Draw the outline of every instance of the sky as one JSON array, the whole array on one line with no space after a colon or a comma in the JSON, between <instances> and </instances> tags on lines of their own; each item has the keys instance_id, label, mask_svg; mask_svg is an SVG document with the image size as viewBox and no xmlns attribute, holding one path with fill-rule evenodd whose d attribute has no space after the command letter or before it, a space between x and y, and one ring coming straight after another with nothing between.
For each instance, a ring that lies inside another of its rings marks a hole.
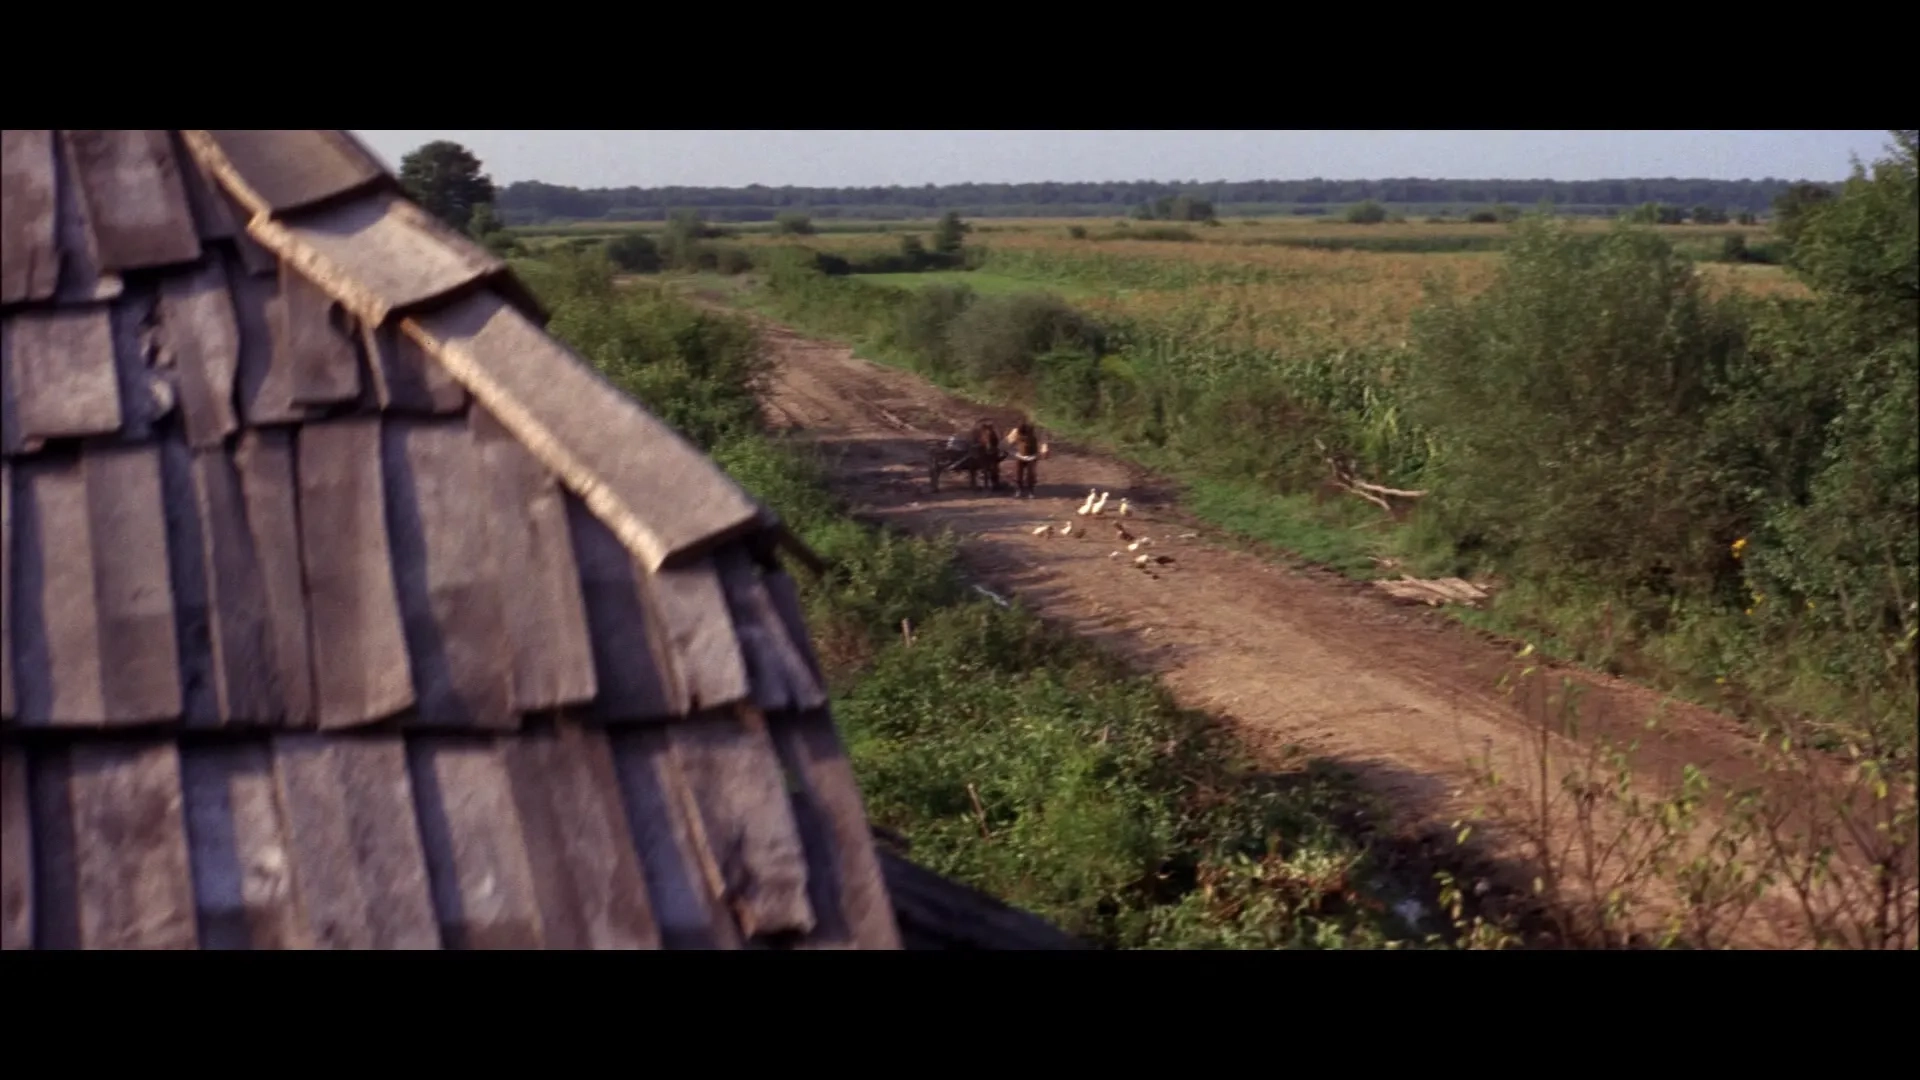
<instances>
[{"instance_id":1,"label":"sky","mask_svg":"<svg viewBox=\"0 0 1920 1080\"><path fill-rule=\"evenodd\" d=\"M1887 131L1465 130L1348 131L940 130L907 131L575 130L364 130L356 132L394 167L405 153L433 139L451 139L472 149L498 184L530 179L574 187L743 186L878 186L981 182L1428 178L1439 179L1775 178L1831 181L1846 178L1852 154L1870 162L1891 139Z\"/></svg>"}]
</instances>

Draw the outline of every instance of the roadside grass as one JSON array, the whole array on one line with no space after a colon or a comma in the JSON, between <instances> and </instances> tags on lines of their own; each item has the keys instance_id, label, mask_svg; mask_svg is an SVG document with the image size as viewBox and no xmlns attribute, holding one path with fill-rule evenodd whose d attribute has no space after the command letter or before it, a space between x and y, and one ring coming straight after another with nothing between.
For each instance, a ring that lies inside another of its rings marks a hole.
<instances>
[{"instance_id":1,"label":"roadside grass","mask_svg":"<svg viewBox=\"0 0 1920 1080\"><path fill-rule=\"evenodd\" d=\"M949 537L918 539L860 522L831 494L817 453L760 428L753 394L765 368L752 335L736 317L694 307L661 282L615 285L610 268L582 255L562 254L517 265L554 313L554 330L616 381L704 447L741 483L776 510L831 566L821 579L799 574L809 626L829 676L835 713L873 821L908 837L915 861L1027 908L1097 945L1115 948L1368 948L1442 945L1442 938L1416 931L1390 909L1399 898L1432 895L1430 881L1404 875L1362 825L1372 804L1352 777L1324 761L1258 768L1218 720L1177 706L1156 681L1015 605L1002 608L968 587Z\"/></svg>"}]
</instances>

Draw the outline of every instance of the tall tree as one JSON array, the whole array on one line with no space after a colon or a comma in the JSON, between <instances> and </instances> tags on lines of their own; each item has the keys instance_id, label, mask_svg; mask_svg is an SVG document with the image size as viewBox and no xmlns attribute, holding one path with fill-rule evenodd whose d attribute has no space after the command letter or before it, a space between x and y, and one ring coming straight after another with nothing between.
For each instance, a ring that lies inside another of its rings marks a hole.
<instances>
[{"instance_id":1,"label":"tall tree","mask_svg":"<svg viewBox=\"0 0 1920 1080\"><path fill-rule=\"evenodd\" d=\"M951 254L959 252L962 248L964 235L971 230L971 226L964 222L957 211L948 211L938 222L933 232L933 250L943 254Z\"/></svg>"},{"instance_id":2,"label":"tall tree","mask_svg":"<svg viewBox=\"0 0 1920 1080\"><path fill-rule=\"evenodd\" d=\"M466 231L478 205L492 203L497 195L491 177L483 172L480 160L464 146L452 141L438 140L423 145L402 159L399 177L410 196L436 216L457 230Z\"/></svg>"}]
</instances>

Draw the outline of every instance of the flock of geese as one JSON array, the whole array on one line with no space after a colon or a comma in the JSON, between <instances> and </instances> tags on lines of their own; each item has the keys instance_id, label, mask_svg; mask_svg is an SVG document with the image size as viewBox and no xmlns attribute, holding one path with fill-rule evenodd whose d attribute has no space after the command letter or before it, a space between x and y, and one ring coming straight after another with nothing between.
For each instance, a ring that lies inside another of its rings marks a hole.
<instances>
[{"instance_id":1,"label":"flock of geese","mask_svg":"<svg viewBox=\"0 0 1920 1080\"><path fill-rule=\"evenodd\" d=\"M1172 556L1147 552L1152 543L1151 539L1134 535L1120 520L1111 520L1112 526L1117 540L1126 550L1114 550L1108 558L1117 560L1128 554L1133 554L1132 564L1152 576L1154 567L1170 566L1175 561ZM1069 521L1061 525L1043 524L1032 530L1035 537L1050 537L1054 536L1084 539L1091 532L1089 524ZM1111 493L1090 489L1086 499L1074 512L1082 518L1100 517L1105 511ZM1133 514L1128 498L1122 497L1117 508L1118 517L1125 518Z\"/></svg>"}]
</instances>

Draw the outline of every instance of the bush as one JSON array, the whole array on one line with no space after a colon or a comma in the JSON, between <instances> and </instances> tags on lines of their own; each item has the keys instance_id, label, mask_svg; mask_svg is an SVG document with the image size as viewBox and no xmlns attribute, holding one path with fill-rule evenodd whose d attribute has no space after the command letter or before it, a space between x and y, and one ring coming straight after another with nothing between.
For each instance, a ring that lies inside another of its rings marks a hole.
<instances>
[{"instance_id":1,"label":"bush","mask_svg":"<svg viewBox=\"0 0 1920 1080\"><path fill-rule=\"evenodd\" d=\"M1649 578L1704 589L1734 569L1725 556L1742 523L1702 446L1701 423L1728 370L1743 359L1745 325L1733 303L1710 301L1688 262L1656 235L1626 227L1596 238L1538 220L1522 226L1499 278L1482 295L1462 301L1439 298L1415 323L1421 361L1413 370L1414 414L1437 438L1432 486L1457 535L1481 537L1517 573L1537 580L1578 579L1618 584Z\"/></svg>"},{"instance_id":2,"label":"bush","mask_svg":"<svg viewBox=\"0 0 1920 1080\"><path fill-rule=\"evenodd\" d=\"M898 313L891 344L906 351L928 373L944 379L954 374L948 335L953 323L976 301L975 293L964 284L938 284L917 290Z\"/></svg>"},{"instance_id":3,"label":"bush","mask_svg":"<svg viewBox=\"0 0 1920 1080\"><path fill-rule=\"evenodd\" d=\"M815 229L810 217L799 212L782 212L774 217L776 232L780 235L813 235Z\"/></svg>"},{"instance_id":4,"label":"bush","mask_svg":"<svg viewBox=\"0 0 1920 1080\"><path fill-rule=\"evenodd\" d=\"M1066 418L1076 423L1083 423L1093 419L1100 409L1101 369L1098 357L1085 349L1053 349L1035 359L1036 393L1040 406L1050 414Z\"/></svg>"},{"instance_id":5,"label":"bush","mask_svg":"<svg viewBox=\"0 0 1920 1080\"><path fill-rule=\"evenodd\" d=\"M1347 222L1357 224L1378 224L1386 221L1389 215L1385 207L1377 201L1367 200L1347 208L1345 218Z\"/></svg>"},{"instance_id":6,"label":"bush","mask_svg":"<svg viewBox=\"0 0 1920 1080\"><path fill-rule=\"evenodd\" d=\"M1088 230L1083 226L1076 225L1068 227L1068 234L1071 239L1080 240L1085 240L1088 236Z\"/></svg>"},{"instance_id":7,"label":"bush","mask_svg":"<svg viewBox=\"0 0 1920 1080\"><path fill-rule=\"evenodd\" d=\"M624 233L607 242L606 251L608 256L616 266L630 273L653 273L661 270L661 259L659 248L650 237L636 231Z\"/></svg>"},{"instance_id":8,"label":"bush","mask_svg":"<svg viewBox=\"0 0 1920 1080\"><path fill-rule=\"evenodd\" d=\"M1040 293L1016 293L979 298L954 319L948 333L948 344L955 366L968 377L982 382L1033 374L1036 357L1060 348L1078 349L1098 355L1104 343L1104 331L1090 318L1055 295Z\"/></svg>"},{"instance_id":9,"label":"bush","mask_svg":"<svg viewBox=\"0 0 1920 1080\"><path fill-rule=\"evenodd\" d=\"M716 250L715 269L721 274L734 275L746 273L754 269L754 262L750 253L744 248L733 245L721 246Z\"/></svg>"}]
</instances>

